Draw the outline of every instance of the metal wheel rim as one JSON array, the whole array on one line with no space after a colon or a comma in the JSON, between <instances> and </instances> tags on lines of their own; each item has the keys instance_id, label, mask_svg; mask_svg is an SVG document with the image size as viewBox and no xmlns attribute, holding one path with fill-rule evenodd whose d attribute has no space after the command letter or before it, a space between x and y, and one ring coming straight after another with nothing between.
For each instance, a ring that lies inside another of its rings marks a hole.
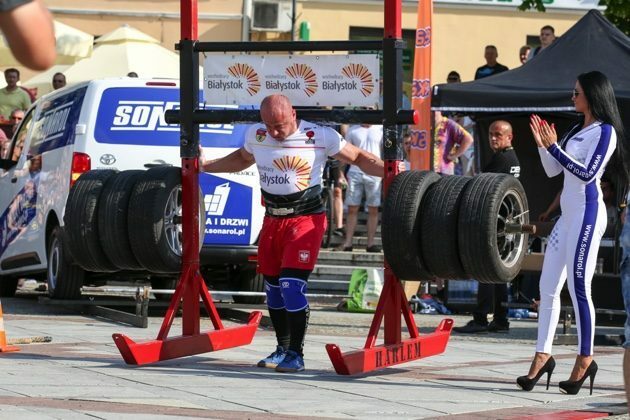
<instances>
[{"instance_id":1,"label":"metal wheel rim","mask_svg":"<svg viewBox=\"0 0 630 420\"><path fill-rule=\"evenodd\" d=\"M500 204L497 216L497 246L498 256L505 267L512 267L518 262L525 249L526 238L526 234L522 233L506 233L506 224L511 223L523 224L527 223L523 200L515 191L508 191L503 197Z\"/></svg>"},{"instance_id":2,"label":"metal wheel rim","mask_svg":"<svg viewBox=\"0 0 630 420\"><path fill-rule=\"evenodd\" d=\"M49 292L53 292L55 290L58 276L61 256L60 253L59 240L55 237L51 242L49 254L48 259L47 280Z\"/></svg>"},{"instance_id":3,"label":"metal wheel rim","mask_svg":"<svg viewBox=\"0 0 630 420\"><path fill-rule=\"evenodd\" d=\"M178 256L182 256L182 224L177 222L177 220L181 220L182 212L182 189L180 185L171 191L167 200L164 212L164 224L163 229L166 241L170 250Z\"/></svg>"},{"instance_id":4,"label":"metal wheel rim","mask_svg":"<svg viewBox=\"0 0 630 420\"><path fill-rule=\"evenodd\" d=\"M182 188L179 186L171 191L165 207L164 216L164 232L169 249L178 256L182 257L183 247L182 225L181 223L182 211ZM199 243L199 250L202 247L205 233L205 209L203 205L203 197L200 191L199 204L199 228L200 232Z\"/></svg>"}]
</instances>

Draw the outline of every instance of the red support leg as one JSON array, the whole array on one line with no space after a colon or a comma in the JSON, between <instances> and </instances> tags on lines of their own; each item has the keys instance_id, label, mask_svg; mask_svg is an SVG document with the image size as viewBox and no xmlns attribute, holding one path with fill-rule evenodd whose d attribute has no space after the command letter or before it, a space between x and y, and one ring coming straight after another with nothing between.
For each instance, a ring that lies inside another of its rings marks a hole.
<instances>
[{"instance_id":1,"label":"red support leg","mask_svg":"<svg viewBox=\"0 0 630 420\"><path fill-rule=\"evenodd\" d=\"M367 338L363 349L343 354L338 346L334 344L327 344L326 348L337 374L348 375L362 373L442 353L445 349L448 342L453 324L453 319L444 319L433 333L423 336L419 335L412 313L408 305L402 286L387 263L385 261L385 282ZM401 38L401 0L385 0L385 23L384 38ZM392 180L398 173L398 167L399 161L388 159L385 163L385 170L383 186L385 195ZM376 346L376 338L384 318L384 344ZM401 314L404 319L410 336L409 340L401 338Z\"/></svg>"},{"instance_id":2,"label":"red support leg","mask_svg":"<svg viewBox=\"0 0 630 420\"><path fill-rule=\"evenodd\" d=\"M137 343L122 334L114 334L113 339L127 364L139 365L250 344L261 320L263 314L259 311L251 312L247 325L225 329L199 270L199 244L200 240L199 223L199 171L198 158L182 157L182 237L183 242L182 273L156 339ZM181 0L182 21L181 26L182 39L193 40L197 38L197 0ZM168 333L181 302L182 306L182 336L168 338ZM215 330L210 332L200 332L200 298L211 319Z\"/></svg>"}]
</instances>

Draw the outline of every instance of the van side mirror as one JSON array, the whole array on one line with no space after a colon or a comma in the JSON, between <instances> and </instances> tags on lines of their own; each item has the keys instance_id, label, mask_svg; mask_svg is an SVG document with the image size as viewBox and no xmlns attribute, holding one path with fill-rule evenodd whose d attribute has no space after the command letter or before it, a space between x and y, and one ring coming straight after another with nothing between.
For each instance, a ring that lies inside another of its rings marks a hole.
<instances>
[{"instance_id":1,"label":"van side mirror","mask_svg":"<svg viewBox=\"0 0 630 420\"><path fill-rule=\"evenodd\" d=\"M14 166L15 166L17 162L9 159L0 159L0 168L6 171L7 170L8 170Z\"/></svg>"}]
</instances>

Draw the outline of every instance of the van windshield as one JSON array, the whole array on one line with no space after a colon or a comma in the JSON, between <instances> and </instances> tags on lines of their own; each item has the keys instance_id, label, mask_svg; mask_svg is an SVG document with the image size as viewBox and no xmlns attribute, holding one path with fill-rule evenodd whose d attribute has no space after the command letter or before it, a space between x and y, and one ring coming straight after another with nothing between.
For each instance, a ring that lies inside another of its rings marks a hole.
<instances>
[{"instance_id":1,"label":"van windshield","mask_svg":"<svg viewBox=\"0 0 630 420\"><path fill-rule=\"evenodd\" d=\"M102 95L94 130L94 139L100 143L164 146L180 146L180 130L179 125L170 125L165 122L164 111L179 108L179 89L175 88L153 87L122 87L105 89ZM200 142L203 147L237 148L243 145L247 125L215 124L200 125ZM207 106L205 108L236 108L236 106Z\"/></svg>"}]
</instances>

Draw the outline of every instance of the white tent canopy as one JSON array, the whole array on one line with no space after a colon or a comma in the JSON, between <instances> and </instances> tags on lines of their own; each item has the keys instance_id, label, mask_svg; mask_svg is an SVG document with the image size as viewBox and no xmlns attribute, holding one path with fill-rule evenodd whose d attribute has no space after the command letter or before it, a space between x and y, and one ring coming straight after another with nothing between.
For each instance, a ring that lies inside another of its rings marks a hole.
<instances>
[{"instance_id":1,"label":"white tent canopy","mask_svg":"<svg viewBox=\"0 0 630 420\"><path fill-rule=\"evenodd\" d=\"M91 56L78 62L62 71L65 75L69 85L80 82L109 77L123 77L132 71L137 73L140 78L179 78L179 55L161 46L159 41L146 34L126 25L100 37L95 41L96 45ZM51 69L23 83L27 87L38 87L39 96L52 90L51 82L53 74L57 71Z\"/></svg>"}]
</instances>

